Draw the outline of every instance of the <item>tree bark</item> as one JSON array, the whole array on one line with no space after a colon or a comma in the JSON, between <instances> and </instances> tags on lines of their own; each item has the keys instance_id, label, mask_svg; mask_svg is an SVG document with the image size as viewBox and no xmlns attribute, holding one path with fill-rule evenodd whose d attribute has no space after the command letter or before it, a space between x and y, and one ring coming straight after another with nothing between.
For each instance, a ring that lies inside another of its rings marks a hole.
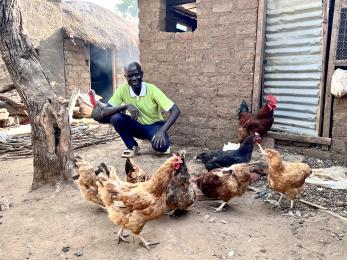
<instances>
[{"instance_id":1,"label":"tree bark","mask_svg":"<svg viewBox=\"0 0 347 260\"><path fill-rule=\"evenodd\" d=\"M29 117L32 128L32 139L34 159L34 171L32 189L35 189L45 184L49 183L54 185L71 180L73 168L72 163L71 135L67 111L59 102L41 66L38 54L29 41L27 36L24 32L22 14L17 0L0 0L0 52L9 72L16 89L28 109Z\"/></svg>"}]
</instances>

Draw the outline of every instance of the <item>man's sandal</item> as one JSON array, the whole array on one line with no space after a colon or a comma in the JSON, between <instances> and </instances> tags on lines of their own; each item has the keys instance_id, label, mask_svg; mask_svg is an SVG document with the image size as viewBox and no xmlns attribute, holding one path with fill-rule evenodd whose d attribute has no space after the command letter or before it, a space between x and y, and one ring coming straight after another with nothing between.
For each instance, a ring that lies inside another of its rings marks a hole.
<instances>
[{"instance_id":1,"label":"man's sandal","mask_svg":"<svg viewBox=\"0 0 347 260\"><path fill-rule=\"evenodd\" d=\"M132 149L127 148L127 149L124 150L121 156L124 158L129 158L133 157L140 151L140 147L138 146L137 146Z\"/></svg>"}]
</instances>

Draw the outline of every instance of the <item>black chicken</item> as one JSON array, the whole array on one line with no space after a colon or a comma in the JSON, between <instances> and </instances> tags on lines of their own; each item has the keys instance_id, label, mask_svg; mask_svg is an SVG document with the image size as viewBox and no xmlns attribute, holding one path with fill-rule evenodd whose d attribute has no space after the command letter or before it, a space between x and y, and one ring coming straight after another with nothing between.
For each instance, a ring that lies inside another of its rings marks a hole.
<instances>
[{"instance_id":1,"label":"black chicken","mask_svg":"<svg viewBox=\"0 0 347 260\"><path fill-rule=\"evenodd\" d=\"M228 167L234 164L241 163L248 163L251 159L254 143L260 143L262 139L258 133L256 133L247 137L237 150L221 151L222 150L216 151L212 151L198 154L196 158L202 161L208 171L210 171L216 168Z\"/></svg>"}]
</instances>

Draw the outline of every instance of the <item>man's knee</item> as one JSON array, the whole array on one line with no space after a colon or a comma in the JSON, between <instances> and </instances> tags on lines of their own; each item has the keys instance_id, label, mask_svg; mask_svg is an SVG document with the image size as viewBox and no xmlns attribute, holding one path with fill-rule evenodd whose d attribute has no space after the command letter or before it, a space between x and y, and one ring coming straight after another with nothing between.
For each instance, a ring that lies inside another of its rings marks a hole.
<instances>
[{"instance_id":1,"label":"man's knee","mask_svg":"<svg viewBox=\"0 0 347 260\"><path fill-rule=\"evenodd\" d=\"M170 143L169 138L166 138L165 141L165 145L163 145L163 146L159 148L155 148L153 144L153 141L152 144L152 148L156 151L162 153L166 152L169 147L170 147Z\"/></svg>"},{"instance_id":2,"label":"man's knee","mask_svg":"<svg viewBox=\"0 0 347 260\"><path fill-rule=\"evenodd\" d=\"M123 122L124 124L125 119L125 115L122 113L117 113L113 115L112 114L110 121L111 124L116 127L117 126L122 125Z\"/></svg>"}]
</instances>

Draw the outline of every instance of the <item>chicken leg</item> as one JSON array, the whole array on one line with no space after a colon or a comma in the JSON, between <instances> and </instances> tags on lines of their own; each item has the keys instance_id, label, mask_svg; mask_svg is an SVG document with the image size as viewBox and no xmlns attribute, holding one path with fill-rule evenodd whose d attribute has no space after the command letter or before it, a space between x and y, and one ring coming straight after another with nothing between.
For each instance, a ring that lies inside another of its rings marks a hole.
<instances>
[{"instance_id":1,"label":"chicken leg","mask_svg":"<svg viewBox=\"0 0 347 260\"><path fill-rule=\"evenodd\" d=\"M228 203L226 202L225 202L221 203L221 205L217 208L212 208L215 209L215 212L219 212L223 211L224 206Z\"/></svg>"},{"instance_id":2,"label":"chicken leg","mask_svg":"<svg viewBox=\"0 0 347 260\"><path fill-rule=\"evenodd\" d=\"M282 193L279 199L275 204L276 206L280 206L281 201L284 195L283 193Z\"/></svg>"},{"instance_id":3,"label":"chicken leg","mask_svg":"<svg viewBox=\"0 0 347 260\"><path fill-rule=\"evenodd\" d=\"M117 234L118 241L118 245L121 241L128 243L130 242L124 238L129 235L123 235L123 227L121 228L120 229Z\"/></svg>"},{"instance_id":4,"label":"chicken leg","mask_svg":"<svg viewBox=\"0 0 347 260\"><path fill-rule=\"evenodd\" d=\"M150 246L160 244L160 242L149 242L144 239L141 235L134 235L140 240L142 245L148 250L150 250Z\"/></svg>"}]
</instances>

